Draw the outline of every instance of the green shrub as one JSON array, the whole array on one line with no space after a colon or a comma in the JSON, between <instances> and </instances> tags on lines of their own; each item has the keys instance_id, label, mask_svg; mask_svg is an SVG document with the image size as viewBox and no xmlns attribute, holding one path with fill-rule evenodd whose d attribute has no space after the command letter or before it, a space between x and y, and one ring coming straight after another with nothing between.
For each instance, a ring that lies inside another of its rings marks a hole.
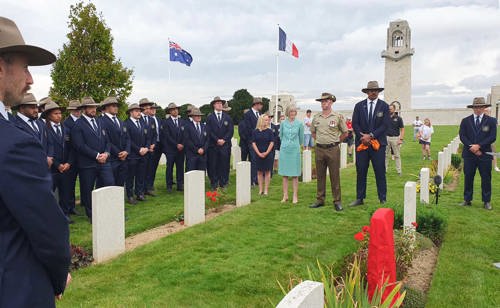
<instances>
[{"instance_id":1,"label":"green shrub","mask_svg":"<svg viewBox=\"0 0 500 308\"><path fill-rule=\"evenodd\" d=\"M451 164L455 169L460 170L462 160L460 155L458 154L452 154L451 157Z\"/></svg>"},{"instance_id":2,"label":"green shrub","mask_svg":"<svg viewBox=\"0 0 500 308\"><path fill-rule=\"evenodd\" d=\"M405 308L424 308L425 306L426 298L425 294L421 291L406 287L407 288L404 288L406 292L405 298L403 304Z\"/></svg>"}]
</instances>

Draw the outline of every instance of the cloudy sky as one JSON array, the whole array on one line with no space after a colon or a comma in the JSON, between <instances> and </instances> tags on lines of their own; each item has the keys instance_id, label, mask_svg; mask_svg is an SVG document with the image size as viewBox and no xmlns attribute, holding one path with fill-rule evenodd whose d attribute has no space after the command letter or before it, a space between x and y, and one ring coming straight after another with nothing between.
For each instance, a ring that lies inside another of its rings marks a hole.
<instances>
[{"instance_id":1,"label":"cloudy sky","mask_svg":"<svg viewBox=\"0 0 500 308\"><path fill-rule=\"evenodd\" d=\"M492 85L500 85L500 19L499 0L423 0L415 1L341 0L281 1L259 0L248 1L230 0L137 1L133 0L111 1L93 1L112 31L116 56L128 67L134 69L134 86L130 101L135 103L144 96L165 106L170 102L206 104L216 95L229 99L237 89L246 88L252 95L269 97L276 93L277 24L281 25L291 40L297 45L300 55L298 60L285 53L279 53L279 91L293 94L301 107L319 107L314 101L324 90L337 95L336 109L349 109L364 96L360 91L370 79L384 83L384 60L379 55L386 46L386 32L390 21L403 18L409 22L412 32L412 47L416 50L412 60L413 108L438 107L461 107L471 102L473 96L486 96ZM40 45L56 53L67 40L69 7L76 1L57 0L52 1L34 0L12 1L0 0L1 15L13 19L19 26L27 43ZM45 97L51 84L50 66L31 69L35 80L33 91L37 97ZM194 59L191 68L176 62L169 62L168 41L169 37L191 53Z\"/></svg>"}]
</instances>

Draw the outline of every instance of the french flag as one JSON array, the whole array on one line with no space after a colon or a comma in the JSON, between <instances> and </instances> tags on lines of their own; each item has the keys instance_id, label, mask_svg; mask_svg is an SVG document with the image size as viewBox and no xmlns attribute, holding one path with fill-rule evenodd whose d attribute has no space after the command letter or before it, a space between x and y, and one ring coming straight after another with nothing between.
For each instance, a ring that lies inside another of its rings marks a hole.
<instances>
[{"instance_id":1,"label":"french flag","mask_svg":"<svg viewBox=\"0 0 500 308\"><path fill-rule=\"evenodd\" d=\"M288 41L287 36L285 32L279 26L279 50L290 53L290 54L296 58L300 57L299 56L299 53L297 48L295 44L289 40Z\"/></svg>"}]
</instances>

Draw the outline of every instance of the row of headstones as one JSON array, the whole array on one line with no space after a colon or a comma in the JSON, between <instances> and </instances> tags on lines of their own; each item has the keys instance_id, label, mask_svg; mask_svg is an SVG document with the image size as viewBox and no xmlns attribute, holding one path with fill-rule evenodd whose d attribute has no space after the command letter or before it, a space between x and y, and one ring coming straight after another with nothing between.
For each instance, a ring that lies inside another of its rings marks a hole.
<instances>
[{"instance_id":1,"label":"row of headstones","mask_svg":"<svg viewBox=\"0 0 500 308\"><path fill-rule=\"evenodd\" d=\"M125 228L124 205L124 191L123 187L117 186L109 186L94 190L92 193L92 214L93 256L96 263L100 263L112 259L125 251ZM192 226L201 223L205 221L205 172L196 170L185 173L184 182L184 222L185 226ZM236 206L240 207L250 204L251 200L251 175L250 162L239 162L236 167Z\"/></svg>"},{"instance_id":2,"label":"row of headstones","mask_svg":"<svg viewBox=\"0 0 500 308\"><path fill-rule=\"evenodd\" d=\"M452 154L456 154L458 150L459 146L461 142L460 141L459 136L456 136L448 145L443 148L443 150L438 152L438 166L437 175L441 176L442 179L450 166L451 164L451 160ZM442 188L443 183L441 183L439 188Z\"/></svg>"}]
</instances>

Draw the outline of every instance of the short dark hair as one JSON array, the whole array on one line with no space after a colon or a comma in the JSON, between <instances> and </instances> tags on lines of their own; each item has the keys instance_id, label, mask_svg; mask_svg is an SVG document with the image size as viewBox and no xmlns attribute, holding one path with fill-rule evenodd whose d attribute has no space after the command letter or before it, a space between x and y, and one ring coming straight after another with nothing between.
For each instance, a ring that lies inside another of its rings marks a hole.
<instances>
[{"instance_id":1,"label":"short dark hair","mask_svg":"<svg viewBox=\"0 0 500 308\"><path fill-rule=\"evenodd\" d=\"M306 112L307 113L311 113L312 112L309 108Z\"/></svg>"}]
</instances>

